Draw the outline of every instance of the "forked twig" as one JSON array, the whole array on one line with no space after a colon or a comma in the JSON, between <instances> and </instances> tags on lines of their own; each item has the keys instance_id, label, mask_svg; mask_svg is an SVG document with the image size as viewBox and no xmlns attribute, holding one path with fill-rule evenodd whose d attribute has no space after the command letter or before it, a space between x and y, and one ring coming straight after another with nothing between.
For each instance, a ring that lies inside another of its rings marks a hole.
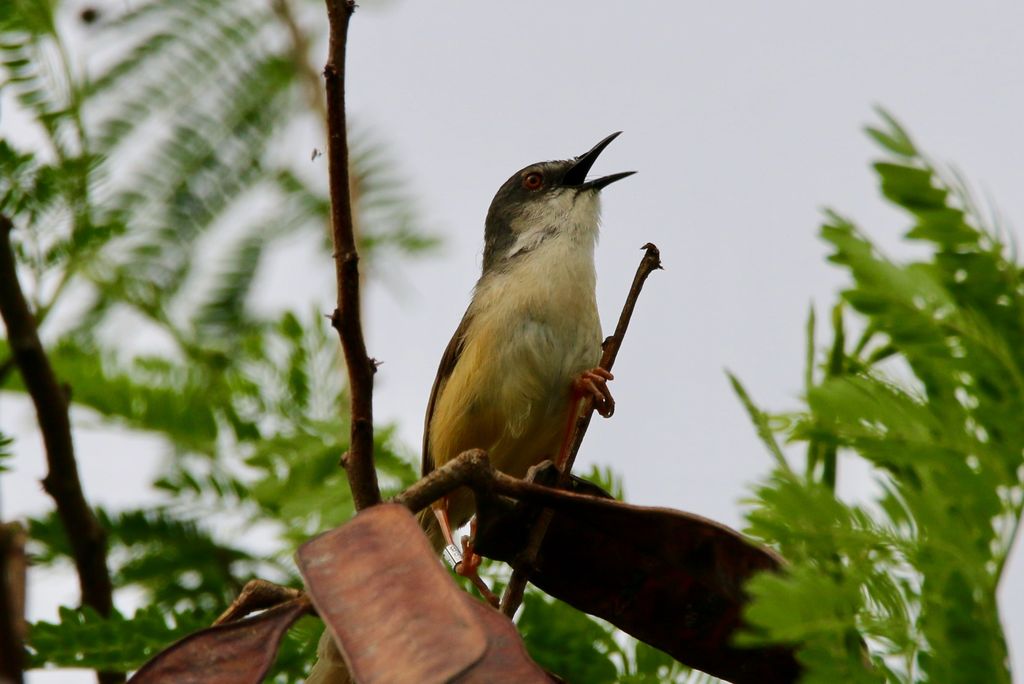
<instances>
[{"instance_id":1,"label":"forked twig","mask_svg":"<svg viewBox=\"0 0 1024 684\"><path fill-rule=\"evenodd\" d=\"M613 335L605 340L603 354L599 367L611 371L622 343L637 301L645 281L652 272L662 268L659 249L651 242L643 246L645 253L637 270ZM546 509L541 512L531 531L527 546L513 565L514 571L502 597L501 610L507 617L512 617L521 603L529 576L553 515L552 509ZM588 397L584 404L582 412L576 423L572 445L564 467L559 476L558 487L564 488L569 481L571 470L593 415L593 399Z\"/></svg>"}]
</instances>

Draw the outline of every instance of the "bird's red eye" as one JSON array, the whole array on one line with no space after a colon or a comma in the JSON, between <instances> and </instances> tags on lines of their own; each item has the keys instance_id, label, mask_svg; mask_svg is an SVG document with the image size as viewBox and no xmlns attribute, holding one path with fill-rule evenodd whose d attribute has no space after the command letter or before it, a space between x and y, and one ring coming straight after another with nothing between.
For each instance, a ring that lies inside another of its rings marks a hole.
<instances>
[{"instance_id":1,"label":"bird's red eye","mask_svg":"<svg viewBox=\"0 0 1024 684\"><path fill-rule=\"evenodd\" d=\"M523 181L523 187L531 191L540 189L543 184L543 175L539 172L531 172L524 176Z\"/></svg>"}]
</instances>

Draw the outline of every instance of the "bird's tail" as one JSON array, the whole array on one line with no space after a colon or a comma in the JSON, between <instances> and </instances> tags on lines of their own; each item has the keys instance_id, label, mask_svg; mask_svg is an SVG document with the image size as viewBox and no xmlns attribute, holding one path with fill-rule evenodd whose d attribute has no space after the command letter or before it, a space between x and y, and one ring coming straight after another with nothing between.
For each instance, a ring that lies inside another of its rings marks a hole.
<instances>
[{"instance_id":1,"label":"bird's tail","mask_svg":"<svg viewBox=\"0 0 1024 684\"><path fill-rule=\"evenodd\" d=\"M306 680L306 684L351 684L352 680L342 656L330 635L329 631L325 629L319 641L317 652L317 658ZM436 517L429 506L416 515L421 528L427 536L435 553L439 554L446 544Z\"/></svg>"}]
</instances>

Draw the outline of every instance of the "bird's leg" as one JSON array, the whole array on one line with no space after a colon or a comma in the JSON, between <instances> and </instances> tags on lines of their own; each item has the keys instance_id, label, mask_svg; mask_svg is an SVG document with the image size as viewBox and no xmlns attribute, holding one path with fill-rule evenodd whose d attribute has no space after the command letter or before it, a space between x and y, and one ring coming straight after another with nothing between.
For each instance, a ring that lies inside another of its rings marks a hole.
<instances>
[{"instance_id":1,"label":"bird's leg","mask_svg":"<svg viewBox=\"0 0 1024 684\"><path fill-rule=\"evenodd\" d=\"M570 404L572 408L569 414L563 440L556 463L557 468L562 469L566 463L575 433L576 422L581 410L584 399L588 396L593 398L595 408L602 417L609 418L614 413L615 403L607 383L614 378L611 372L599 367L595 367L582 373L574 379L572 383Z\"/></svg>"},{"instance_id":2,"label":"bird's leg","mask_svg":"<svg viewBox=\"0 0 1024 684\"><path fill-rule=\"evenodd\" d=\"M499 597L493 593L479 575L477 571L483 559L473 551L473 546L470 537L462 536L462 558L457 560L447 553L446 555L454 560L454 569L456 573L470 581L490 604L497 608L500 602ZM438 521L443 536L449 547L457 549L454 541L448 514L448 497L443 497L432 505L432 509ZM471 520L471 533L475 538L476 530L476 517Z\"/></svg>"},{"instance_id":3,"label":"bird's leg","mask_svg":"<svg viewBox=\"0 0 1024 684\"><path fill-rule=\"evenodd\" d=\"M477 589L486 601L496 609L500 606L500 598L493 592L479 575L477 571L482 561L482 557L474 552L473 542L477 531L477 519L474 515L470 523L470 535L461 537L464 558L463 562L456 566L456 573L468 579Z\"/></svg>"},{"instance_id":4,"label":"bird's leg","mask_svg":"<svg viewBox=\"0 0 1024 684\"><path fill-rule=\"evenodd\" d=\"M446 542L450 546L455 546L448 514L448 498L445 496L436 501L431 505L433 513L437 519L443 536Z\"/></svg>"}]
</instances>

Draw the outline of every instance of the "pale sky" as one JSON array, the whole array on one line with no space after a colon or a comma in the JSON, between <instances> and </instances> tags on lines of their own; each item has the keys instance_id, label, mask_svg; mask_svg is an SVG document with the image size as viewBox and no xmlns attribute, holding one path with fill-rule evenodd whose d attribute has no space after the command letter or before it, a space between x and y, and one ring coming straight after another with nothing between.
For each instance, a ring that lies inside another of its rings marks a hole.
<instances>
[{"instance_id":1,"label":"pale sky","mask_svg":"<svg viewBox=\"0 0 1024 684\"><path fill-rule=\"evenodd\" d=\"M410 450L418 449L424 408L439 357L464 310L479 270L484 213L496 189L514 170L534 161L575 156L612 131L625 131L601 157L593 173L640 172L604 192L604 226L598 251L599 303L605 327L611 330L645 242L660 246L666 270L650 277L615 368L616 415L608 421L594 419L578 467L600 462L623 474L630 502L671 506L740 526L743 498L772 465L729 386L723 369L737 373L758 403L772 410L797 408L802 384L805 316L812 300L822 321L846 276L825 262L826 248L816 236L823 206L833 207L854 219L893 256L913 253L898 239L908 220L882 204L869 164L877 152L860 130L879 103L899 118L934 158L955 163L1011 220L1024 221L1024 141L1018 131L1024 118L1024 5L1010 1L794 2L549 2L483 3L466 0L443 3L403 2L357 12L349 39L349 101L353 118L391 145L429 226L443 236L446 248L438 257L398 264L388 278L402 285L372 290L368 303L369 353L385 362L377 376L376 416L396 423ZM87 429L77 434L86 488L93 501L121 506L146 500L128 479L145 482L159 454L152 441L136 437L111 440ZM0 418L20 438L16 472L1 479L5 518L48 507L33 481L43 473L29 411L6 396ZM288 304L297 289L320 294L326 311L333 295L330 264L309 263L311 250L283 249L262 295L268 306ZM1024 671L1024 575L1018 547L1001 589L1003 619L1017 671ZM839 465L840 489L848 497L864 496L871 478L848 458ZM35 583L32 616L51 616L57 600L72 601L74 594ZM73 681L56 674L33 676L29 681ZM295 155L309 159L309 148L297 146Z\"/></svg>"}]
</instances>

